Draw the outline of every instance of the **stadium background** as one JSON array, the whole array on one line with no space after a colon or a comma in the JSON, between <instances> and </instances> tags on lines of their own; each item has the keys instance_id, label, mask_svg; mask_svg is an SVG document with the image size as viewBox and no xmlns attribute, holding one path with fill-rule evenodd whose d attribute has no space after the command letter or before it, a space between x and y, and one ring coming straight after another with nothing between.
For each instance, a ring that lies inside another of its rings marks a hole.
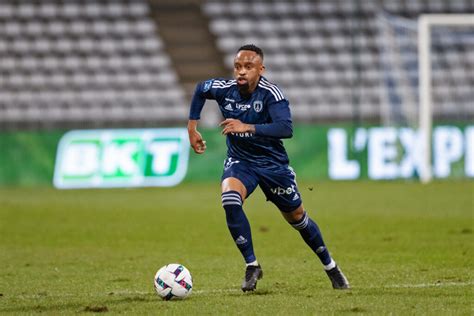
<instances>
[{"instance_id":1,"label":"stadium background","mask_svg":"<svg viewBox=\"0 0 474 316\"><path fill-rule=\"evenodd\" d=\"M474 13L473 0L423 0L283 1L131 0L127 1L0 0L0 266L0 312L16 314L98 312L217 314L240 313L253 314L363 313L386 314L472 314L472 239L473 185L463 159L472 154L473 143L466 130L474 121L474 34L472 26L434 28L432 50L433 124L454 129L458 141L440 149L452 153L446 180L421 185L413 171L399 181L385 182L368 181L368 147L357 152L357 139L379 127L418 127L418 83L417 20L421 13ZM264 48L268 79L278 84L291 102L295 131L293 139L285 141L309 212L313 211L329 243L353 285L352 293L333 293L309 253L258 191L245 205L266 273L256 295L240 296L241 262L227 233L219 201L218 182L225 153L225 141L216 126L221 117L212 101L203 108L202 130L209 147L205 156L190 155L186 176L182 184L169 188L58 191L52 185L58 141L69 130L186 127L189 101L196 82L212 77L229 77L235 50L244 43L253 43ZM159 266L178 260L190 269L197 283L192 298L178 304L159 304L149 281ZM359 163L363 181L338 182L329 180L328 135L332 128L337 139L343 130L347 138L341 149L350 161Z\"/></svg>"},{"instance_id":2,"label":"stadium background","mask_svg":"<svg viewBox=\"0 0 474 316\"><path fill-rule=\"evenodd\" d=\"M295 125L302 128L290 145L293 162L307 170L322 164L322 171L302 173L303 178L327 178L326 137L315 138L315 146L304 147L305 134L325 134L313 127L343 125L352 140L358 126L406 126L416 128L418 123L418 86L417 17L422 13L472 13L474 4L469 0L443 1L437 0L391 1L236 1L138 1L2 1L0 9L0 136L3 150L0 183L49 184L53 173L55 149L60 136L69 129L168 127L185 127L189 101L196 82L212 77L230 77L233 54L242 43L255 43L264 49L268 78L280 86L291 103ZM457 124L463 128L473 121L474 71L472 26L459 26L434 30L432 52L433 116L435 124ZM212 128L217 126L220 116L214 103L210 102L204 108L202 126ZM220 138L211 149L212 165L219 164ZM462 162L458 162L451 176L464 177ZM190 171L206 166L190 157ZM314 158L311 166L299 160L305 152ZM208 176L208 180L221 172L216 168Z\"/></svg>"}]
</instances>

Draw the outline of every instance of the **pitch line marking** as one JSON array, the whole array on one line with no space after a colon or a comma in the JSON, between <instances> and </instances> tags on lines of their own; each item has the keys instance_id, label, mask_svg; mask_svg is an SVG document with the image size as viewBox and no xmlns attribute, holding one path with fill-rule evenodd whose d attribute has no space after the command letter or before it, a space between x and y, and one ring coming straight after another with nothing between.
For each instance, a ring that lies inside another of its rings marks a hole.
<instances>
[{"instance_id":1,"label":"pitch line marking","mask_svg":"<svg viewBox=\"0 0 474 316\"><path fill-rule=\"evenodd\" d=\"M431 283L409 284L394 284L381 287L383 288L420 288L441 287L464 286L474 285L474 281L467 282L447 282ZM229 293L242 292L236 288L228 288L230 289L225 289L203 290L193 290L192 294L222 294ZM368 288L381 288L373 286ZM362 290L365 287L361 287Z\"/></svg>"},{"instance_id":2,"label":"pitch line marking","mask_svg":"<svg viewBox=\"0 0 474 316\"><path fill-rule=\"evenodd\" d=\"M241 292L241 290L236 288L228 288L230 289L226 289L202 290L192 290L194 291L190 294L219 294L230 293Z\"/></svg>"},{"instance_id":3,"label":"pitch line marking","mask_svg":"<svg viewBox=\"0 0 474 316\"><path fill-rule=\"evenodd\" d=\"M384 288L421 288L438 287L459 286L463 286L474 285L474 281L470 281L468 282L443 282L431 283L411 284L396 284L384 286ZM378 287L374 287L372 288L376 288Z\"/></svg>"},{"instance_id":4,"label":"pitch line marking","mask_svg":"<svg viewBox=\"0 0 474 316\"><path fill-rule=\"evenodd\" d=\"M353 289L361 289L390 288L419 288L442 287L461 286L465 286L474 285L474 281L470 281L468 282L446 282L432 283L410 284L396 284L388 285L380 287L356 287ZM29 299L52 298L73 297L77 297L77 294L69 293L63 293L61 294L46 294L48 295L37 294L12 296L12 298L21 299ZM241 290L237 288L229 288L225 289L215 289L193 290L191 295L195 294L199 295L202 294L215 294L236 293L240 293ZM109 293L104 293L103 296L124 295L155 295L154 291L128 291L113 291ZM90 293L89 296L93 297L97 297L97 294Z\"/></svg>"}]
</instances>

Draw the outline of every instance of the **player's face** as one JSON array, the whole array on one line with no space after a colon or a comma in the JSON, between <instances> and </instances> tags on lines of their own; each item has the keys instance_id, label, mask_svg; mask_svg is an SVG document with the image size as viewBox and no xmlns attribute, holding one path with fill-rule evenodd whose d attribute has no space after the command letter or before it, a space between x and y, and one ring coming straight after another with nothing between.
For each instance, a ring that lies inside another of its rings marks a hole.
<instances>
[{"instance_id":1,"label":"player's face","mask_svg":"<svg viewBox=\"0 0 474 316\"><path fill-rule=\"evenodd\" d=\"M243 50L239 51L234 60L234 76L237 81L238 89L245 94L250 93L254 91L258 83L260 77L264 70L264 68L261 57L256 53L252 51Z\"/></svg>"}]
</instances>

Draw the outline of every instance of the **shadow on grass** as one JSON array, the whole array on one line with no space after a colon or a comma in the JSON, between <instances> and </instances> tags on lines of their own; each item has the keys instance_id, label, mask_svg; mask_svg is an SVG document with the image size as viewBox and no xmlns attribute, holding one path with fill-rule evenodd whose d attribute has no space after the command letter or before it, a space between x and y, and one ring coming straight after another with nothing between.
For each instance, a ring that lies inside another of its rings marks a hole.
<instances>
[{"instance_id":1,"label":"shadow on grass","mask_svg":"<svg viewBox=\"0 0 474 316\"><path fill-rule=\"evenodd\" d=\"M353 307L345 309L339 310L339 312L346 313L365 313L369 312L369 310L365 308L357 306L355 307Z\"/></svg>"},{"instance_id":2,"label":"shadow on grass","mask_svg":"<svg viewBox=\"0 0 474 316\"><path fill-rule=\"evenodd\" d=\"M47 313L68 311L75 312L90 312L95 313L108 312L114 309L114 307L125 304L136 303L150 303L160 301L154 293L148 294L135 294L127 296L110 294L104 299L91 299L88 302L85 298L82 302L62 302L64 303L50 302L38 303L38 301L34 302L30 302L33 304L24 304L20 306L0 308L0 313L18 313L22 312L31 313ZM161 305L162 308L168 308L164 305ZM57 300L63 300L63 298L57 298Z\"/></svg>"},{"instance_id":3,"label":"shadow on grass","mask_svg":"<svg viewBox=\"0 0 474 316\"><path fill-rule=\"evenodd\" d=\"M250 297L253 296L257 296L274 295L275 293L274 291L267 289L261 289L263 290L258 290L247 292L236 291L235 293L228 293L227 296L242 297L246 297L246 296Z\"/></svg>"}]
</instances>

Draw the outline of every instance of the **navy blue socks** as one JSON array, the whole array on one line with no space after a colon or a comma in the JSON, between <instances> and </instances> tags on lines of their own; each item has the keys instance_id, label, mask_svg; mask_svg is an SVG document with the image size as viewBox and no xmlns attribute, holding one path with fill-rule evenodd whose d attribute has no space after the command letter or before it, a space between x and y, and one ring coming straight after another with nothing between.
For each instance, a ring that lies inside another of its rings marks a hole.
<instances>
[{"instance_id":1,"label":"navy blue socks","mask_svg":"<svg viewBox=\"0 0 474 316\"><path fill-rule=\"evenodd\" d=\"M242 207L242 199L240 195L237 191L228 191L223 193L222 194L222 205L225 210L227 225L234 241L242 254L246 263L253 263L256 259L254 253L250 225Z\"/></svg>"},{"instance_id":2,"label":"navy blue socks","mask_svg":"<svg viewBox=\"0 0 474 316\"><path fill-rule=\"evenodd\" d=\"M222 205L225 210L227 225L234 241L242 254L247 264L254 263L256 259L253 248L250 225L242 207L242 199L240 195L237 191L227 191L222 194ZM305 212L300 221L291 224L300 234L307 244L319 258L326 269L334 267L335 263L332 259L325 245L319 228L315 222Z\"/></svg>"},{"instance_id":3,"label":"navy blue socks","mask_svg":"<svg viewBox=\"0 0 474 316\"><path fill-rule=\"evenodd\" d=\"M324 266L334 265L329 253L325 245L323 240L322 235L317 225L305 212L303 216L300 221L291 224L295 229L299 231L302 237L307 244L316 254Z\"/></svg>"}]
</instances>

